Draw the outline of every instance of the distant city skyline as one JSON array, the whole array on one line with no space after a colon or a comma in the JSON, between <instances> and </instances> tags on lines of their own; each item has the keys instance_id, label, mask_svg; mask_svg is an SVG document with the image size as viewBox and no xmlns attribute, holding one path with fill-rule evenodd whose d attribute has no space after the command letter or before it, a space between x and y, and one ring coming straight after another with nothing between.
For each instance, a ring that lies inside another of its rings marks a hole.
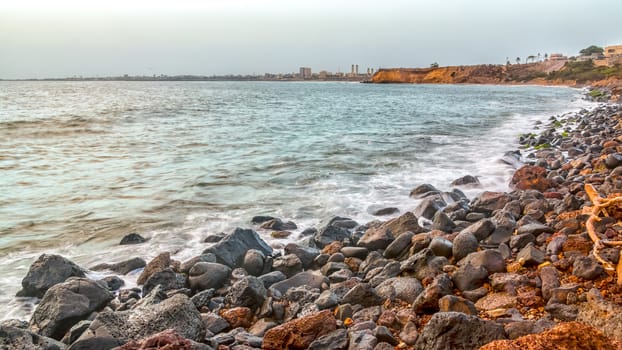
<instances>
[{"instance_id":1,"label":"distant city skyline","mask_svg":"<svg viewBox=\"0 0 622 350\"><path fill-rule=\"evenodd\" d=\"M165 75L209 75L283 73L297 73L301 67L310 67L313 73L323 71L349 73L352 64L358 64L363 74L368 68L409 67L425 67L435 62L441 65L504 64L507 56L513 63L515 58L548 53L578 54L578 50L593 44L601 46L622 44L622 28L619 24L622 2L617 0L521 1L514 2L449 0L433 1L325 1L248 0L212 1L115 0L86 2L75 0L10 0L0 3L0 79L45 78L80 76Z\"/></svg>"}]
</instances>

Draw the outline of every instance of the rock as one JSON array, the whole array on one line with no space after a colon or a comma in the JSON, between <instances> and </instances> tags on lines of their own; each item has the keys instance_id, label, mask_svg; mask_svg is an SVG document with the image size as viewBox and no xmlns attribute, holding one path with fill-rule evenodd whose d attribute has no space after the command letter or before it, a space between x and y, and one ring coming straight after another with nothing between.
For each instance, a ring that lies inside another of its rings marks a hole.
<instances>
[{"instance_id":1,"label":"rock","mask_svg":"<svg viewBox=\"0 0 622 350\"><path fill-rule=\"evenodd\" d=\"M206 262L215 263L216 259L215 255L211 254L204 254L197 256L194 257L185 261L180 265L179 272L187 274L189 271L196 263L201 262Z\"/></svg>"},{"instance_id":2,"label":"rock","mask_svg":"<svg viewBox=\"0 0 622 350\"><path fill-rule=\"evenodd\" d=\"M344 350L348 348L349 339L348 338L348 332L344 329L337 329L320 337L316 339L309 345L308 350Z\"/></svg>"},{"instance_id":3,"label":"rock","mask_svg":"<svg viewBox=\"0 0 622 350\"><path fill-rule=\"evenodd\" d=\"M434 214L432 226L432 230L439 230L444 232L451 233L456 226L456 225L451 219L448 215L441 211L439 211Z\"/></svg>"},{"instance_id":4,"label":"rock","mask_svg":"<svg viewBox=\"0 0 622 350\"><path fill-rule=\"evenodd\" d=\"M411 212L407 212L400 216L400 217L389 220L377 226L369 228L361 238L358 245L366 247L371 250L380 249L384 249L392 242L394 237L398 237L405 232L419 233L425 230L419 226L417 217ZM375 241L380 241L373 247L380 246L379 248L372 248L367 245L371 244Z\"/></svg>"},{"instance_id":5,"label":"rock","mask_svg":"<svg viewBox=\"0 0 622 350\"><path fill-rule=\"evenodd\" d=\"M597 278L603 274L604 270L600 264L594 259L590 256L591 257L577 257L574 262L572 274L576 276L588 280L592 280Z\"/></svg>"},{"instance_id":6,"label":"rock","mask_svg":"<svg viewBox=\"0 0 622 350\"><path fill-rule=\"evenodd\" d=\"M319 270L326 276L328 276L340 270L348 270L349 268L350 267L346 264L341 262L328 262Z\"/></svg>"},{"instance_id":7,"label":"rock","mask_svg":"<svg viewBox=\"0 0 622 350\"><path fill-rule=\"evenodd\" d=\"M476 349L494 340L506 338L504 330L502 326L492 321L487 321L474 316L456 312L441 312L433 315L429 322L424 327L415 345L415 349L437 350L444 349Z\"/></svg>"},{"instance_id":8,"label":"rock","mask_svg":"<svg viewBox=\"0 0 622 350\"><path fill-rule=\"evenodd\" d=\"M81 335L83 333L90 327L92 321L88 320L84 320L77 323L70 328L65 334L61 341L62 343L67 344L71 344L75 342Z\"/></svg>"},{"instance_id":9,"label":"rock","mask_svg":"<svg viewBox=\"0 0 622 350\"><path fill-rule=\"evenodd\" d=\"M438 195L432 195L423 199L415 209L413 213L415 217L422 217L427 219L432 220L437 211L439 211L448 204ZM422 231L408 230L416 233Z\"/></svg>"},{"instance_id":10,"label":"rock","mask_svg":"<svg viewBox=\"0 0 622 350\"><path fill-rule=\"evenodd\" d=\"M451 295L447 295L439 299L439 312L459 312L470 315L477 315L477 310L473 302L463 298Z\"/></svg>"},{"instance_id":11,"label":"rock","mask_svg":"<svg viewBox=\"0 0 622 350\"><path fill-rule=\"evenodd\" d=\"M571 322L567 323L560 323L553 328L538 334L527 335L514 340L500 340L494 341L480 348L480 350L549 350L560 349L571 350L594 349L618 349L622 346L621 342L610 339L597 329L578 322Z\"/></svg>"},{"instance_id":12,"label":"rock","mask_svg":"<svg viewBox=\"0 0 622 350\"><path fill-rule=\"evenodd\" d=\"M352 258L365 259L370 251L366 248L362 247L342 247L340 251L347 258Z\"/></svg>"},{"instance_id":13,"label":"rock","mask_svg":"<svg viewBox=\"0 0 622 350\"><path fill-rule=\"evenodd\" d=\"M253 276L247 276L234 283L233 285L229 290L225 298L226 302L235 307L243 306L248 307L252 310L255 310L263 304L267 295L267 291L261 280Z\"/></svg>"},{"instance_id":14,"label":"rock","mask_svg":"<svg viewBox=\"0 0 622 350\"><path fill-rule=\"evenodd\" d=\"M448 263L447 259L443 257L436 257L430 248L426 248L417 253L401 263L401 271L406 273L406 275L411 275L421 280L425 278L432 278L442 272L442 267Z\"/></svg>"},{"instance_id":15,"label":"rock","mask_svg":"<svg viewBox=\"0 0 622 350\"><path fill-rule=\"evenodd\" d=\"M253 216L251 220L251 223L257 225L257 224L261 224L268 221L275 219L274 217L265 215L259 215L257 216Z\"/></svg>"},{"instance_id":16,"label":"rock","mask_svg":"<svg viewBox=\"0 0 622 350\"><path fill-rule=\"evenodd\" d=\"M224 284L232 271L228 266L222 264L216 263L198 262L189 270L189 285L192 290L197 291L214 288L215 289L221 288Z\"/></svg>"},{"instance_id":17,"label":"rock","mask_svg":"<svg viewBox=\"0 0 622 350\"><path fill-rule=\"evenodd\" d=\"M494 291L503 291L508 293L512 295L516 295L517 291L520 287L528 285L530 282L526 276L515 273L494 273L489 277L491 286Z\"/></svg>"},{"instance_id":18,"label":"rock","mask_svg":"<svg viewBox=\"0 0 622 350\"><path fill-rule=\"evenodd\" d=\"M297 256L300 260L304 269L307 269L311 267L315 258L321 253L318 249L309 247L303 247L298 245L294 243L290 243L285 246L284 251L285 255L293 254Z\"/></svg>"},{"instance_id":19,"label":"rock","mask_svg":"<svg viewBox=\"0 0 622 350\"><path fill-rule=\"evenodd\" d=\"M353 277L354 273L350 270L342 269L337 271L336 271L328 276L330 283L336 283L343 282Z\"/></svg>"},{"instance_id":20,"label":"rock","mask_svg":"<svg viewBox=\"0 0 622 350\"><path fill-rule=\"evenodd\" d=\"M609 337L616 339L622 339L622 306L605 300L597 289L593 288L587 294L587 302L580 304L577 317L577 321L579 321L594 327L602 332Z\"/></svg>"},{"instance_id":21,"label":"rock","mask_svg":"<svg viewBox=\"0 0 622 350\"><path fill-rule=\"evenodd\" d=\"M311 271L305 271L297 274L292 277L287 279L280 282L274 283L270 288L278 291L283 295L291 288L302 286L306 286L310 289L321 288L322 284L328 283L328 279L319 272Z\"/></svg>"},{"instance_id":22,"label":"rock","mask_svg":"<svg viewBox=\"0 0 622 350\"><path fill-rule=\"evenodd\" d=\"M265 318L262 318L256 322L249 328L249 332L254 335L256 336L263 337L268 330L278 325L277 323Z\"/></svg>"},{"instance_id":23,"label":"rock","mask_svg":"<svg viewBox=\"0 0 622 350\"><path fill-rule=\"evenodd\" d=\"M398 258L404 254L407 250L411 243L412 238L415 233L408 231L401 234L392 241L386 248L383 254L385 258L392 259Z\"/></svg>"},{"instance_id":24,"label":"rock","mask_svg":"<svg viewBox=\"0 0 622 350\"><path fill-rule=\"evenodd\" d=\"M389 299L392 301L399 299L411 304L415 301L418 296L424 289L418 279L410 277L393 277L395 278L390 278L381 283L375 288L378 295L384 299Z\"/></svg>"},{"instance_id":25,"label":"rock","mask_svg":"<svg viewBox=\"0 0 622 350\"><path fill-rule=\"evenodd\" d=\"M542 233L554 233L554 229L553 229L546 225L538 223L532 223L520 226L517 230L517 234L531 234L535 236L537 236L541 234Z\"/></svg>"},{"instance_id":26,"label":"rock","mask_svg":"<svg viewBox=\"0 0 622 350\"><path fill-rule=\"evenodd\" d=\"M550 302L545 305L544 310L550 314L550 315L556 319L567 322L576 320L578 314L578 310L577 306L573 305L568 305L557 303L552 303Z\"/></svg>"},{"instance_id":27,"label":"rock","mask_svg":"<svg viewBox=\"0 0 622 350\"><path fill-rule=\"evenodd\" d=\"M558 287L560 287L560 283L559 276L557 269L553 266L543 266L539 271L539 275L542 282L541 288L543 299L547 302L551 296L552 290Z\"/></svg>"},{"instance_id":28,"label":"rock","mask_svg":"<svg viewBox=\"0 0 622 350\"><path fill-rule=\"evenodd\" d=\"M0 325L0 349L13 350L13 349L18 350L24 349L25 350L60 350L65 349L65 344L59 342L53 339L36 334L24 329L7 325Z\"/></svg>"},{"instance_id":29,"label":"rock","mask_svg":"<svg viewBox=\"0 0 622 350\"><path fill-rule=\"evenodd\" d=\"M331 311L326 310L318 313L311 314L288 322L267 331L263 339L262 349L267 350L294 349L307 349L313 341L336 330L337 326L336 321Z\"/></svg>"},{"instance_id":30,"label":"rock","mask_svg":"<svg viewBox=\"0 0 622 350\"><path fill-rule=\"evenodd\" d=\"M545 258L545 253L535 247L533 243L530 243L520 251L517 255L516 260L520 262L525 266L529 266L538 265L544 262Z\"/></svg>"},{"instance_id":31,"label":"rock","mask_svg":"<svg viewBox=\"0 0 622 350\"><path fill-rule=\"evenodd\" d=\"M374 216L385 216L394 214L399 212L399 209L394 207L375 208L371 207L367 209L369 213Z\"/></svg>"},{"instance_id":32,"label":"rock","mask_svg":"<svg viewBox=\"0 0 622 350\"><path fill-rule=\"evenodd\" d=\"M453 284L461 291L468 291L476 289L480 287L487 281L488 277L488 270L483 266L474 266L467 263L456 270L452 276Z\"/></svg>"},{"instance_id":33,"label":"rock","mask_svg":"<svg viewBox=\"0 0 622 350\"><path fill-rule=\"evenodd\" d=\"M486 268L489 273L500 272L505 272L505 267L506 265L502 255L498 250L492 249L488 249L483 251L475 252L470 254L461 261L460 260L460 265L470 264L477 268L477 267L482 266Z\"/></svg>"},{"instance_id":34,"label":"rock","mask_svg":"<svg viewBox=\"0 0 622 350\"><path fill-rule=\"evenodd\" d=\"M413 308L415 312L421 312L434 311L438 310L439 299L446 295L450 295L452 292L452 282L450 278L447 274L442 274L435 277L431 284L426 287L422 293L418 295L413 304Z\"/></svg>"},{"instance_id":35,"label":"rock","mask_svg":"<svg viewBox=\"0 0 622 350\"><path fill-rule=\"evenodd\" d=\"M298 273L302 271L303 267L301 260L296 255L292 254L288 254L274 259L272 266L273 270L280 271L286 275L287 277L291 277Z\"/></svg>"},{"instance_id":36,"label":"rock","mask_svg":"<svg viewBox=\"0 0 622 350\"><path fill-rule=\"evenodd\" d=\"M378 305L382 303L382 299L376 292L374 288L370 285L366 283L359 283L348 291L344 296L341 302L345 304L360 305L365 307Z\"/></svg>"},{"instance_id":37,"label":"rock","mask_svg":"<svg viewBox=\"0 0 622 350\"><path fill-rule=\"evenodd\" d=\"M225 233L220 233L216 234L208 235L203 241L203 243L217 243L221 241L226 235ZM211 262L213 261L208 261Z\"/></svg>"},{"instance_id":38,"label":"rock","mask_svg":"<svg viewBox=\"0 0 622 350\"><path fill-rule=\"evenodd\" d=\"M123 237L119 244L120 245L130 245L143 243L147 240L146 239L140 235L136 233L131 233Z\"/></svg>"},{"instance_id":39,"label":"rock","mask_svg":"<svg viewBox=\"0 0 622 350\"><path fill-rule=\"evenodd\" d=\"M469 254L477 251L479 244L477 238L471 232L463 230L454 238L452 248L452 254L455 261L458 261L465 257Z\"/></svg>"},{"instance_id":40,"label":"rock","mask_svg":"<svg viewBox=\"0 0 622 350\"><path fill-rule=\"evenodd\" d=\"M247 251L244 257L243 261L242 266L250 275L257 276L261 275L263 271L265 255L259 250L252 249Z\"/></svg>"},{"instance_id":41,"label":"rock","mask_svg":"<svg viewBox=\"0 0 622 350\"><path fill-rule=\"evenodd\" d=\"M373 350L376 345L377 345L378 341L371 330L364 330L358 331L350 332L350 343L348 349L353 350L359 350L357 349L366 350Z\"/></svg>"},{"instance_id":42,"label":"rock","mask_svg":"<svg viewBox=\"0 0 622 350\"><path fill-rule=\"evenodd\" d=\"M206 307L210 304L211 298L213 298L215 293L215 289L208 289L199 292L195 294L191 297L191 300L197 309L200 310L204 307Z\"/></svg>"},{"instance_id":43,"label":"rock","mask_svg":"<svg viewBox=\"0 0 622 350\"><path fill-rule=\"evenodd\" d=\"M145 295L149 294L150 291L158 285L160 285L164 291L186 288L186 277L182 274L176 274L171 268L167 268L161 271L158 271L151 275L144 284L142 293Z\"/></svg>"},{"instance_id":44,"label":"rock","mask_svg":"<svg viewBox=\"0 0 622 350\"><path fill-rule=\"evenodd\" d=\"M531 243L533 244L536 240L536 238L533 234L529 233L524 233L526 234L515 235L510 237L509 248L518 250L523 248L528 245L527 244Z\"/></svg>"},{"instance_id":45,"label":"rock","mask_svg":"<svg viewBox=\"0 0 622 350\"><path fill-rule=\"evenodd\" d=\"M622 154L618 153L612 153L614 154L609 154L605 159L605 164L608 169L614 169L619 166L622 165Z\"/></svg>"},{"instance_id":46,"label":"rock","mask_svg":"<svg viewBox=\"0 0 622 350\"><path fill-rule=\"evenodd\" d=\"M284 231L294 230L297 229L297 225L291 221L285 222L284 223L281 219L275 218L272 219L262 223L260 227L260 228L269 230Z\"/></svg>"},{"instance_id":47,"label":"rock","mask_svg":"<svg viewBox=\"0 0 622 350\"><path fill-rule=\"evenodd\" d=\"M133 340L115 349L116 350L144 350L167 349L177 349L200 350L198 349L206 350L211 348L204 344L200 344L187 339L181 336L174 330L169 329L137 341L138 340Z\"/></svg>"},{"instance_id":48,"label":"rock","mask_svg":"<svg viewBox=\"0 0 622 350\"><path fill-rule=\"evenodd\" d=\"M120 346L126 343L125 341L118 339L113 338L109 336L101 336L97 337L92 337L84 339L80 338L70 346L67 350L106 350L115 349Z\"/></svg>"},{"instance_id":49,"label":"rock","mask_svg":"<svg viewBox=\"0 0 622 350\"><path fill-rule=\"evenodd\" d=\"M98 281L105 283L108 289L108 290L113 291L119 290L125 283L122 279L116 276L107 276Z\"/></svg>"},{"instance_id":50,"label":"rock","mask_svg":"<svg viewBox=\"0 0 622 350\"><path fill-rule=\"evenodd\" d=\"M382 227L382 225L379 227L373 227L367 230L364 234L359 240L357 244L361 247L367 248L369 250L375 250L384 249L394 240L394 236L391 230Z\"/></svg>"},{"instance_id":51,"label":"rock","mask_svg":"<svg viewBox=\"0 0 622 350\"><path fill-rule=\"evenodd\" d=\"M103 284L84 278L73 277L64 282L51 287L45 294L35 310L30 323L30 329L35 332L43 336L60 340L67 331L76 323L87 318L92 312L101 309L114 297Z\"/></svg>"},{"instance_id":52,"label":"rock","mask_svg":"<svg viewBox=\"0 0 622 350\"><path fill-rule=\"evenodd\" d=\"M473 201L472 206L472 210L478 212L488 213L492 213L493 211L501 209L508 203L512 200L510 196L506 193L502 192L495 192L485 191L477 198Z\"/></svg>"},{"instance_id":53,"label":"rock","mask_svg":"<svg viewBox=\"0 0 622 350\"><path fill-rule=\"evenodd\" d=\"M413 189L410 194L410 197L417 198L421 198L428 194L433 193L440 193L440 191L430 184L422 184Z\"/></svg>"},{"instance_id":54,"label":"rock","mask_svg":"<svg viewBox=\"0 0 622 350\"><path fill-rule=\"evenodd\" d=\"M442 256L447 258L451 258L452 254L453 244L449 240L439 237L434 237L430 243L429 247L436 256Z\"/></svg>"},{"instance_id":55,"label":"rock","mask_svg":"<svg viewBox=\"0 0 622 350\"><path fill-rule=\"evenodd\" d=\"M410 346L413 346L416 342L419 336L418 332L417 327L412 321L408 321L404 326L402 330L399 335L400 339L406 344Z\"/></svg>"},{"instance_id":56,"label":"rock","mask_svg":"<svg viewBox=\"0 0 622 350\"><path fill-rule=\"evenodd\" d=\"M130 272L140 268L145 268L146 264L145 260L141 258L134 258L117 263L110 265L109 269L113 271L122 275L126 275Z\"/></svg>"},{"instance_id":57,"label":"rock","mask_svg":"<svg viewBox=\"0 0 622 350\"><path fill-rule=\"evenodd\" d=\"M252 249L258 250L264 254L264 256L268 256L272 254L272 248L265 242L264 242L254 230L237 228L235 230L213 246L204 250L203 254L211 253L215 255L219 263L226 265L231 268L235 268L242 265L246 252Z\"/></svg>"},{"instance_id":58,"label":"rock","mask_svg":"<svg viewBox=\"0 0 622 350\"><path fill-rule=\"evenodd\" d=\"M547 177L547 169L538 166L526 165L515 172L510 182L510 186L515 189L522 190L528 190L532 189L544 192L553 185Z\"/></svg>"},{"instance_id":59,"label":"rock","mask_svg":"<svg viewBox=\"0 0 622 350\"><path fill-rule=\"evenodd\" d=\"M57 284L65 281L71 277L85 277L85 272L81 267L59 255L42 254L30 267L28 272L22 281L22 289L16 295L20 297L36 297L41 298L49 288Z\"/></svg>"},{"instance_id":60,"label":"rock","mask_svg":"<svg viewBox=\"0 0 622 350\"><path fill-rule=\"evenodd\" d=\"M137 305L134 309L123 311L103 311L98 314L87 331L79 339L105 336L123 340L138 339L169 329L175 329L183 338L199 341L203 332L203 325L200 314L190 299L185 294L176 294L158 303L144 303Z\"/></svg>"},{"instance_id":61,"label":"rock","mask_svg":"<svg viewBox=\"0 0 622 350\"><path fill-rule=\"evenodd\" d=\"M336 294L329 290L324 290L326 291L323 291L315 302L315 303L318 307L319 310L329 309L334 307L339 304L340 300Z\"/></svg>"},{"instance_id":62,"label":"rock","mask_svg":"<svg viewBox=\"0 0 622 350\"><path fill-rule=\"evenodd\" d=\"M451 186L469 186L476 187L481 185L480 181L475 177L471 175L466 175L451 182Z\"/></svg>"},{"instance_id":63,"label":"rock","mask_svg":"<svg viewBox=\"0 0 622 350\"><path fill-rule=\"evenodd\" d=\"M478 242L487 238L495 229L495 224L489 219L484 219L479 221L472 224L460 232L463 233L470 233L474 235Z\"/></svg>"},{"instance_id":64,"label":"rock","mask_svg":"<svg viewBox=\"0 0 622 350\"><path fill-rule=\"evenodd\" d=\"M513 296L508 293L504 292L500 292L498 293L493 293L489 294L478 300L475 304L476 308L480 310L489 311L499 309L507 309L515 307L517 304L517 300L516 296Z\"/></svg>"},{"instance_id":65,"label":"rock","mask_svg":"<svg viewBox=\"0 0 622 350\"><path fill-rule=\"evenodd\" d=\"M378 320L382 311L382 306L370 306L362 309L354 313L352 317L354 324L350 327L349 331L352 331L366 329L374 329L376 326L375 322Z\"/></svg>"},{"instance_id":66,"label":"rock","mask_svg":"<svg viewBox=\"0 0 622 350\"><path fill-rule=\"evenodd\" d=\"M288 278L282 272L278 271L272 271L272 272L259 276L259 280L263 283L265 288L267 289L271 287L274 284L283 281Z\"/></svg>"},{"instance_id":67,"label":"rock","mask_svg":"<svg viewBox=\"0 0 622 350\"><path fill-rule=\"evenodd\" d=\"M141 285L145 283L150 276L155 273L163 270L171 265L170 252L165 252L160 254L153 259L148 263L143 271L137 280L137 284Z\"/></svg>"},{"instance_id":68,"label":"rock","mask_svg":"<svg viewBox=\"0 0 622 350\"><path fill-rule=\"evenodd\" d=\"M236 307L222 311L221 315L227 322L231 328L236 328L240 327L247 328L251 326L253 318L253 314L252 310L246 307Z\"/></svg>"},{"instance_id":69,"label":"rock","mask_svg":"<svg viewBox=\"0 0 622 350\"><path fill-rule=\"evenodd\" d=\"M332 225L328 225L319 231L313 236L314 241L318 247L322 248L331 243L337 241L341 242L345 239L350 239L350 234L348 230L344 228L339 227Z\"/></svg>"},{"instance_id":70,"label":"rock","mask_svg":"<svg viewBox=\"0 0 622 350\"><path fill-rule=\"evenodd\" d=\"M396 339L388 328L384 326L378 326L375 330L375 335L379 342L384 342L389 344L393 346L397 346L400 342Z\"/></svg>"}]
</instances>

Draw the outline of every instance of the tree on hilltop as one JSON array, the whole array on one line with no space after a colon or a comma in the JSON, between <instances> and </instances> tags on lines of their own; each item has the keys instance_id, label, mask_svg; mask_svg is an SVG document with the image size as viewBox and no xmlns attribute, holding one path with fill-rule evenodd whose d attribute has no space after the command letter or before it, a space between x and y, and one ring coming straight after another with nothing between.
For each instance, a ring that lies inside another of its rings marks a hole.
<instances>
[{"instance_id":1,"label":"tree on hilltop","mask_svg":"<svg viewBox=\"0 0 622 350\"><path fill-rule=\"evenodd\" d=\"M595 53L598 54L602 54L604 51L605 50L601 47L593 45L590 46L579 51L579 53L583 56L589 56Z\"/></svg>"}]
</instances>

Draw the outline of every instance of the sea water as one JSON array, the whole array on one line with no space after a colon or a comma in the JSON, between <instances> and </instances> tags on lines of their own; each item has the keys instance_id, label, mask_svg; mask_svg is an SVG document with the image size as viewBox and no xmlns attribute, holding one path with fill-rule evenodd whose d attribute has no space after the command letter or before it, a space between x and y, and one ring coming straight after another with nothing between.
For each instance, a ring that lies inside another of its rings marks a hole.
<instances>
[{"instance_id":1,"label":"sea water","mask_svg":"<svg viewBox=\"0 0 622 350\"><path fill-rule=\"evenodd\" d=\"M182 260L195 256L209 245L202 242L207 235L230 231L236 227L252 227L250 220L254 215L269 215L296 222L299 228L286 239L271 239L269 231L257 231L275 247L298 238L303 229L320 226L334 216L345 216L362 223L377 219L369 213L372 207L398 207L401 213L415 208L418 202L407 195L417 184L428 183L448 191L452 180L468 174L478 176L483 187L466 191L470 197L483 190L505 190L513 168L498 162L505 152L517 149L518 134L533 130L535 122L587 105L578 89L527 86L433 85L381 85L350 83L278 82L0 82L0 318L28 318L33 309L33 300L14 298L31 263L42 253L60 254L87 268L99 263L112 263L138 256L148 260L161 252L170 251L173 258ZM118 246L121 237L135 231L148 239L147 244ZM138 271L124 277L128 286L134 285ZM97 279L107 273L92 272L90 276Z\"/></svg>"}]
</instances>

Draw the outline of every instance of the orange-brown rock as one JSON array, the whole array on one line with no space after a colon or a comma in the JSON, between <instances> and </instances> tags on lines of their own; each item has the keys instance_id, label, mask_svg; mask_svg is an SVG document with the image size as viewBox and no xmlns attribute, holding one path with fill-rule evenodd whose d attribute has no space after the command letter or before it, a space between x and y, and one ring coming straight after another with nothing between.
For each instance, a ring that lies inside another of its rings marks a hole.
<instances>
[{"instance_id":1,"label":"orange-brown rock","mask_svg":"<svg viewBox=\"0 0 622 350\"><path fill-rule=\"evenodd\" d=\"M322 249L322 253L325 254L331 255L340 251L343 246L343 242L337 241L333 241L333 242L327 245Z\"/></svg>"},{"instance_id":2,"label":"orange-brown rock","mask_svg":"<svg viewBox=\"0 0 622 350\"><path fill-rule=\"evenodd\" d=\"M581 350L622 349L622 343L609 338L595 328L591 327L579 322L571 322L567 323L562 323L540 334L533 334L521 337L514 340L502 340L494 341L480 348L480 350L551 350L555 349L574 350Z\"/></svg>"},{"instance_id":3,"label":"orange-brown rock","mask_svg":"<svg viewBox=\"0 0 622 350\"><path fill-rule=\"evenodd\" d=\"M330 310L324 310L324 311L306 316L290 321L267 331L263 338L262 349L269 350L294 349L306 349L312 341L321 336L329 333L337 328L336 321Z\"/></svg>"},{"instance_id":4,"label":"orange-brown rock","mask_svg":"<svg viewBox=\"0 0 622 350\"><path fill-rule=\"evenodd\" d=\"M253 314L252 310L246 307L237 307L231 309L225 310L221 312L221 317L223 318L230 324L231 328L235 328L240 327L247 328L251 326L253 318Z\"/></svg>"},{"instance_id":5,"label":"orange-brown rock","mask_svg":"<svg viewBox=\"0 0 622 350\"><path fill-rule=\"evenodd\" d=\"M537 166L526 165L516 171L511 179L510 186L516 189L523 190L534 189L544 193L552 185L551 181L547 178L547 172L544 168Z\"/></svg>"},{"instance_id":6,"label":"orange-brown rock","mask_svg":"<svg viewBox=\"0 0 622 350\"><path fill-rule=\"evenodd\" d=\"M160 254L148 263L139 277L138 276L137 282L139 285L145 283L149 277L155 273L163 270L171 265L170 252L165 252Z\"/></svg>"},{"instance_id":7,"label":"orange-brown rock","mask_svg":"<svg viewBox=\"0 0 622 350\"><path fill-rule=\"evenodd\" d=\"M573 235L569 235L567 239L562 246L562 251L565 252L574 251L578 251L586 255L591 251L593 246L593 242L589 239L577 234Z\"/></svg>"},{"instance_id":8,"label":"orange-brown rock","mask_svg":"<svg viewBox=\"0 0 622 350\"><path fill-rule=\"evenodd\" d=\"M120 350L191 350L194 348L192 342L178 334L173 329L169 329L138 341L133 340L115 349Z\"/></svg>"}]
</instances>

